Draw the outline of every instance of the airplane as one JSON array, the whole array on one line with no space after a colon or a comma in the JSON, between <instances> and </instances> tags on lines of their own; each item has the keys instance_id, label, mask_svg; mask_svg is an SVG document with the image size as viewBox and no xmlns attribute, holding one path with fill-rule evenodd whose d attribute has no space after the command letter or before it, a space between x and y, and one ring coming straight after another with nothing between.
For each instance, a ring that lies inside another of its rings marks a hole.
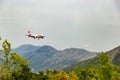
<instances>
[{"instance_id":1,"label":"airplane","mask_svg":"<svg viewBox=\"0 0 120 80\"><path fill-rule=\"evenodd\" d=\"M42 34L36 35L32 34L29 30L27 36L35 39L37 38L40 39L41 38L42 40L45 36Z\"/></svg>"}]
</instances>

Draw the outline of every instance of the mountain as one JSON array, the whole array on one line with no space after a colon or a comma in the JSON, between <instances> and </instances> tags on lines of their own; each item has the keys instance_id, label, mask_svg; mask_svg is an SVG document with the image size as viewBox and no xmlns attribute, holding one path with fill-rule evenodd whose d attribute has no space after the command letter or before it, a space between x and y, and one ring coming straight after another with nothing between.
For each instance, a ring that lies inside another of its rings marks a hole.
<instances>
[{"instance_id":1,"label":"mountain","mask_svg":"<svg viewBox=\"0 0 120 80\"><path fill-rule=\"evenodd\" d=\"M44 62L49 58L53 56L53 55L57 53L57 50L54 48L50 46L43 46L38 49L32 52L30 52L34 55L30 56L30 53L28 53L29 55L28 56L30 57L27 57L28 59L31 63L31 68L35 69L35 71L37 71L41 69L42 70L43 70L42 67L41 67ZM44 67L45 67L47 66L42 66ZM25 57L26 57L26 56L25 55Z\"/></svg>"},{"instance_id":2,"label":"mountain","mask_svg":"<svg viewBox=\"0 0 120 80\"><path fill-rule=\"evenodd\" d=\"M118 66L120 66L120 46L117 47L113 49L108 51L108 53L110 56L110 58L113 63L114 64ZM87 64L92 62L93 63L95 64L98 63L98 59L96 55L95 57L82 61L81 61L77 64L75 64L71 66L64 68L64 70L68 72L72 70L75 66L80 65L87 65Z\"/></svg>"},{"instance_id":3,"label":"mountain","mask_svg":"<svg viewBox=\"0 0 120 80\"><path fill-rule=\"evenodd\" d=\"M114 48L113 49L108 51L108 53L110 56L111 60L113 63L114 64L118 66L120 66L120 46ZM95 57L90 59L89 59L85 61L82 61L81 64L85 64L89 62L97 63L97 57Z\"/></svg>"},{"instance_id":4,"label":"mountain","mask_svg":"<svg viewBox=\"0 0 120 80\"><path fill-rule=\"evenodd\" d=\"M113 63L114 64L120 66L120 46L117 47L113 49L108 52L110 55L111 59Z\"/></svg>"},{"instance_id":5,"label":"mountain","mask_svg":"<svg viewBox=\"0 0 120 80\"><path fill-rule=\"evenodd\" d=\"M69 49L65 49L61 51L59 51L54 55L46 60L42 65L43 67L46 66L47 66L51 69L54 69L52 68L57 67L58 69L62 69L73 64L75 64L83 60L85 60L93 57L97 55L96 54L95 52L91 52L83 49L71 48Z\"/></svg>"},{"instance_id":6,"label":"mountain","mask_svg":"<svg viewBox=\"0 0 120 80\"><path fill-rule=\"evenodd\" d=\"M25 45L22 45L18 47L11 50L11 52L16 52L20 54L22 56L23 56L27 53L31 52L39 48L41 46L36 46L28 44L23 44Z\"/></svg>"},{"instance_id":7,"label":"mountain","mask_svg":"<svg viewBox=\"0 0 120 80\"><path fill-rule=\"evenodd\" d=\"M67 49L69 48L62 50L58 50L56 49L51 46L46 45L44 46L36 46L30 45L26 44L28 45L23 45L14 49L11 50L20 54L20 55L26 58L30 61L31 65L30 67L34 69L36 71L43 70L47 68L51 69L55 68L62 69L66 67L71 66L71 65L79 63L81 61L91 58L95 57L98 54L95 52L93 52L82 49L75 48L71 48Z\"/></svg>"}]
</instances>

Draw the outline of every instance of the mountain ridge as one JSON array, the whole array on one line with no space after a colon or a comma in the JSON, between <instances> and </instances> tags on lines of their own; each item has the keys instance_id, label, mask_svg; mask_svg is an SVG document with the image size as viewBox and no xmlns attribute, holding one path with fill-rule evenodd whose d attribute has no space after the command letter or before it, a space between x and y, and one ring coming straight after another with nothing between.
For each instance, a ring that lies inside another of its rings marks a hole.
<instances>
[{"instance_id":1,"label":"mountain ridge","mask_svg":"<svg viewBox=\"0 0 120 80\"><path fill-rule=\"evenodd\" d=\"M120 66L120 46L118 46L112 49L107 52L110 56L110 58L113 64L119 66ZM82 61L81 61L77 64L75 64L71 66L64 68L64 70L68 72L73 70L75 66L76 67L78 65L83 65L84 66L88 64L89 63L97 64L98 63L98 59L96 55L95 57Z\"/></svg>"},{"instance_id":2,"label":"mountain ridge","mask_svg":"<svg viewBox=\"0 0 120 80\"><path fill-rule=\"evenodd\" d=\"M53 69L54 68L62 69L69 66L77 63L81 61L81 60L85 60L93 57L97 55L97 53L95 52L88 51L84 49L74 48L67 48L62 50L58 50L53 47L48 45L41 46L27 45L29 44L25 45L26 44L22 45L21 46L16 48L11 51L13 51L18 53L22 56L26 58L30 61L31 65L30 67L34 69L36 70L34 71L45 70L47 68ZM19 53L20 51L22 53Z\"/></svg>"}]
</instances>

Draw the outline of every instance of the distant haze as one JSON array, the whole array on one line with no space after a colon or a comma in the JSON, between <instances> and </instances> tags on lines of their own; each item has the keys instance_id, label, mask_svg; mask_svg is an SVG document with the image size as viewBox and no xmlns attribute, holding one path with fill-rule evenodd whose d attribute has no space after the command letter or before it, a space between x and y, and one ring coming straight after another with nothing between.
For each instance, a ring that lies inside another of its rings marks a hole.
<instances>
[{"instance_id":1,"label":"distant haze","mask_svg":"<svg viewBox=\"0 0 120 80\"><path fill-rule=\"evenodd\" d=\"M83 48L88 50L97 51L106 51L111 49L119 45L120 45L120 1L118 0L0 0L0 35L3 39L7 39L11 42L12 46L13 47L17 47L23 44L44 45L49 45L53 46L58 49L63 49L71 47L79 48ZM43 33L46 37L42 40L36 40L29 38L25 36L26 35L28 30L29 30L34 33L38 34Z\"/></svg>"}]
</instances>

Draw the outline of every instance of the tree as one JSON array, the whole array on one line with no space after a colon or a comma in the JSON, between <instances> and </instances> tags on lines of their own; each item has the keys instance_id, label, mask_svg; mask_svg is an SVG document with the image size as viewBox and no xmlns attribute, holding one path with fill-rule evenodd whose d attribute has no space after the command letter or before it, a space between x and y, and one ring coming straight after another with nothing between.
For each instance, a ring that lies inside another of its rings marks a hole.
<instances>
[{"instance_id":1,"label":"tree","mask_svg":"<svg viewBox=\"0 0 120 80\"><path fill-rule=\"evenodd\" d=\"M4 79L2 78L6 79L7 78L7 74L8 74L10 68L10 64L8 63L10 63L9 58L11 47L10 43L6 40L4 40L2 44L0 41L1 50L0 48L0 58L1 66L0 66L2 69L1 75L4 75L1 77L0 78ZM0 36L0 40L1 42L1 38Z\"/></svg>"},{"instance_id":2,"label":"tree","mask_svg":"<svg viewBox=\"0 0 120 80\"><path fill-rule=\"evenodd\" d=\"M104 53L103 51L98 57L98 61L100 65L99 66L100 70L99 68L100 75L99 73L100 77L100 79L103 80L113 80L113 66L112 61L111 61L108 53L106 52Z\"/></svg>"},{"instance_id":3,"label":"tree","mask_svg":"<svg viewBox=\"0 0 120 80\"><path fill-rule=\"evenodd\" d=\"M111 61L108 53L106 52L102 52L101 54L97 56L98 58L98 63L96 64L88 64L86 68L86 66L82 67L84 66L77 66L74 70L75 74L76 73L80 80L117 80L115 79L119 80L119 77L118 77L120 74L117 73L120 72L120 71L119 67L113 68L115 67L112 63L112 61ZM117 70L114 70L115 69Z\"/></svg>"},{"instance_id":4,"label":"tree","mask_svg":"<svg viewBox=\"0 0 120 80\"><path fill-rule=\"evenodd\" d=\"M6 40L4 40L3 43L0 44L1 47L0 52L0 56L1 54L0 58L1 66L0 67L3 69L0 69L0 80L19 80L17 79L22 80L32 80L32 76L33 74L30 69L29 66L29 62L27 61L28 60L22 57L16 53L15 52L13 53L9 52L11 51L11 44ZM1 41L1 37L0 39Z\"/></svg>"},{"instance_id":5,"label":"tree","mask_svg":"<svg viewBox=\"0 0 120 80\"><path fill-rule=\"evenodd\" d=\"M15 68L19 68L20 69L24 66L29 66L30 63L29 63L27 59L24 58L17 54L17 53L14 52L10 54L10 63L12 68L14 69Z\"/></svg>"},{"instance_id":6,"label":"tree","mask_svg":"<svg viewBox=\"0 0 120 80\"><path fill-rule=\"evenodd\" d=\"M1 53L0 53L2 57L1 59L0 57L0 59L4 65L5 67L9 68L9 58L11 47L10 43L6 40L2 43L2 46Z\"/></svg>"},{"instance_id":7,"label":"tree","mask_svg":"<svg viewBox=\"0 0 120 80\"><path fill-rule=\"evenodd\" d=\"M75 73L75 71L74 73L73 71L69 73L69 80L79 80L79 79Z\"/></svg>"},{"instance_id":8,"label":"tree","mask_svg":"<svg viewBox=\"0 0 120 80\"><path fill-rule=\"evenodd\" d=\"M10 56L10 62L11 66L10 69L11 67L10 73L11 73L9 77L10 80L12 77L12 80L22 79L23 80L23 79L27 80L31 80L32 78L32 73L30 68L29 67L29 62L27 61L28 60L22 57L16 53L11 53Z\"/></svg>"}]
</instances>

